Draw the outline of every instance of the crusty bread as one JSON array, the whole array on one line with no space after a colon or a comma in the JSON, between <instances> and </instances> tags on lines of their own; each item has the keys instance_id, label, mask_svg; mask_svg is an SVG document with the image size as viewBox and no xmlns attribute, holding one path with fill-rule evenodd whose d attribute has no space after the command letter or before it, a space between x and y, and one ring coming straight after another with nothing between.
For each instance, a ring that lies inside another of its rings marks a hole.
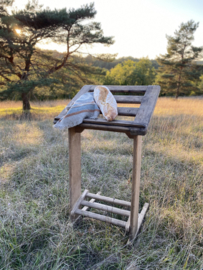
<instances>
[{"instance_id":1,"label":"crusty bread","mask_svg":"<svg viewBox=\"0 0 203 270\"><path fill-rule=\"evenodd\" d=\"M106 86L96 86L94 90L94 97L95 101L99 107L103 115L107 120L107 121L111 121L115 119L118 114L116 101L114 97L110 91Z\"/></svg>"}]
</instances>

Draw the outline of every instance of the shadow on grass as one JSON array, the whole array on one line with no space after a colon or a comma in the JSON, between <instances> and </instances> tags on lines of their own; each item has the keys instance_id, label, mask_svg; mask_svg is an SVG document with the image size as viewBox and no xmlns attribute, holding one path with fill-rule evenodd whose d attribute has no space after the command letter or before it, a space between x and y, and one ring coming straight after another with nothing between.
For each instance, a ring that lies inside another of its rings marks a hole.
<instances>
[{"instance_id":1,"label":"shadow on grass","mask_svg":"<svg viewBox=\"0 0 203 270\"><path fill-rule=\"evenodd\" d=\"M58 111L54 111L54 107L52 110L53 111L42 109L38 109L32 108L31 111L23 111L20 109L11 110L10 112L5 111L5 112L0 114L0 120L5 121L5 120L24 121L38 121L48 119L53 123L53 120L56 115L58 115Z\"/></svg>"}]
</instances>

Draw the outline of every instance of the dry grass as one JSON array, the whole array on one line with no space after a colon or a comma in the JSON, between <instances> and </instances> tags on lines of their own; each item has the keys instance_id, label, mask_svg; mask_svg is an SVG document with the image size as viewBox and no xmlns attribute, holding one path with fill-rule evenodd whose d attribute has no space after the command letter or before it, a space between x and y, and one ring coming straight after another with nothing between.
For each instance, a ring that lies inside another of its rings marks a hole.
<instances>
[{"instance_id":1,"label":"dry grass","mask_svg":"<svg viewBox=\"0 0 203 270\"><path fill-rule=\"evenodd\" d=\"M185 117L190 116L203 116L203 98L190 98L186 97L188 98L180 98L176 100L177 99L169 98L159 98L155 109L155 114L158 115L165 115L171 116L184 115Z\"/></svg>"},{"instance_id":2,"label":"dry grass","mask_svg":"<svg viewBox=\"0 0 203 270\"><path fill-rule=\"evenodd\" d=\"M31 107L36 107L41 108L46 107L50 108L51 107L63 106L63 107L68 104L69 100L55 100L51 101L37 101L35 102L31 101ZM0 102L0 108L5 110L8 109L10 110L14 108L17 109L22 109L22 101L3 101L5 102Z\"/></svg>"},{"instance_id":3,"label":"dry grass","mask_svg":"<svg viewBox=\"0 0 203 270\"><path fill-rule=\"evenodd\" d=\"M59 131L52 128L52 117L60 112L67 102L36 105L32 113L38 121L13 120L17 117L11 113L9 117L5 110L10 111L7 103L1 103L4 112L0 111L0 220L0 269L4 270L19 269L27 270L46 269L135 269L136 265L140 269L203 269L203 154L202 150L203 142L203 99L180 99L176 101L166 98L159 98L148 133L143 139L141 187L140 200L140 207L146 202L150 202L150 208L148 212L140 234L132 247L125 247L128 238L122 229L89 219L84 218L82 222L74 229L69 219L68 208L69 204L68 191L68 146L67 131ZM131 192L132 152L132 141L123 134L94 131L85 131L82 135L82 189L87 188L93 192L101 191L105 195L122 199L129 200ZM19 108L12 105L12 109Z\"/></svg>"},{"instance_id":4,"label":"dry grass","mask_svg":"<svg viewBox=\"0 0 203 270\"><path fill-rule=\"evenodd\" d=\"M65 106L69 103L70 100L57 100L53 101L35 102L31 102L31 108L29 116L31 119L29 120L37 120L48 119L52 118L61 112ZM20 101L6 101L4 102L0 102L0 118L6 120L22 120L29 119L27 115L23 114L22 106L22 102Z\"/></svg>"}]
</instances>

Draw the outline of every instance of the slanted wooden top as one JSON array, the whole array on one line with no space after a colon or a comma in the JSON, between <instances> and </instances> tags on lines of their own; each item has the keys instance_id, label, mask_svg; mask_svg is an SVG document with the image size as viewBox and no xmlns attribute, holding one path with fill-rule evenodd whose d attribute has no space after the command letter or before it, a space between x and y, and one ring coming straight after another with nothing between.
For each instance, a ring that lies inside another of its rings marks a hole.
<instances>
[{"instance_id":1,"label":"slanted wooden top","mask_svg":"<svg viewBox=\"0 0 203 270\"><path fill-rule=\"evenodd\" d=\"M117 102L117 103L130 104L140 104L140 108L126 107L118 107L118 115L123 116L132 116L135 118L131 121L121 120L114 120L109 122L103 118L91 119L84 119L83 123L77 126L78 133L85 129L107 130L108 131L122 132L126 133L130 137L138 135L145 135L158 98L160 91L160 86L156 85L142 86L123 86L107 85L107 86L114 96ZM81 89L70 102L67 107L71 107L74 102L82 95L85 93L94 91L95 85L84 85Z\"/></svg>"}]
</instances>

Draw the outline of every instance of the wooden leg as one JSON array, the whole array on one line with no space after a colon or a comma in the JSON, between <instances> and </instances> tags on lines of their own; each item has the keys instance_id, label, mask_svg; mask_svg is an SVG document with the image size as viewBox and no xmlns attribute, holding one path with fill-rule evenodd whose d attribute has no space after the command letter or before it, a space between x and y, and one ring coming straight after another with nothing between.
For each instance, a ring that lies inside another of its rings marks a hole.
<instances>
[{"instance_id":1,"label":"wooden leg","mask_svg":"<svg viewBox=\"0 0 203 270\"><path fill-rule=\"evenodd\" d=\"M69 129L69 187L70 207L70 213L72 210L74 205L78 199L81 195L81 134L76 132L74 127ZM77 216L72 216L73 221L76 217Z\"/></svg>"},{"instance_id":2,"label":"wooden leg","mask_svg":"<svg viewBox=\"0 0 203 270\"><path fill-rule=\"evenodd\" d=\"M131 206L130 225L130 240L133 240L136 235L138 228L138 224L139 204L139 199L140 181L141 161L141 143L142 137L140 136L135 136L133 140L134 141L133 150L133 166L132 185L132 189Z\"/></svg>"}]
</instances>

